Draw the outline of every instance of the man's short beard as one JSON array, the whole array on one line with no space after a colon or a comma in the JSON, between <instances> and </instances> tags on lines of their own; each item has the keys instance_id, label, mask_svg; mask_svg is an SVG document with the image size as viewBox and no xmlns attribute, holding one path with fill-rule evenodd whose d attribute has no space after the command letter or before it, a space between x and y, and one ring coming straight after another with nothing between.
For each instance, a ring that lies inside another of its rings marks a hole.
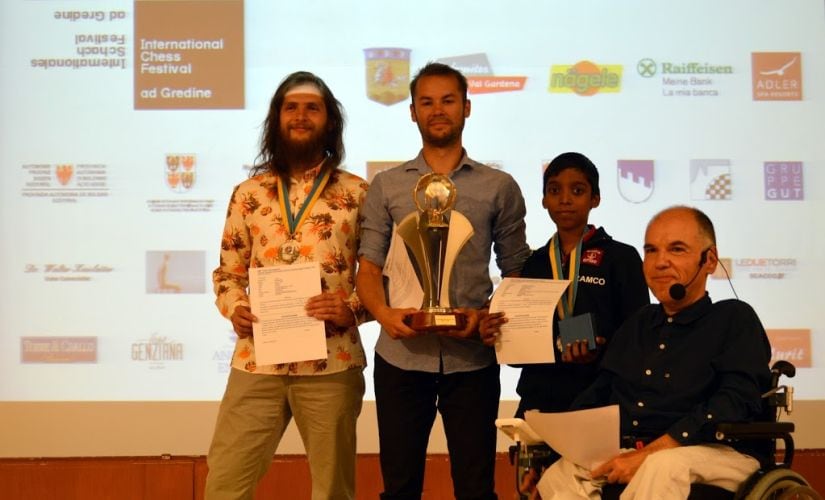
<instances>
[{"instance_id":1,"label":"man's short beard","mask_svg":"<svg viewBox=\"0 0 825 500\"><path fill-rule=\"evenodd\" d=\"M305 141L292 141L280 134L277 135L276 142L277 149L280 153L280 161L288 166L304 165L317 161L323 156L324 148L324 138L322 134L314 135L309 139Z\"/></svg>"},{"instance_id":2,"label":"man's short beard","mask_svg":"<svg viewBox=\"0 0 825 500\"><path fill-rule=\"evenodd\" d=\"M464 126L463 122L455 128L451 130L449 134L436 136L429 133L426 128L419 125L419 130L422 136L423 141L428 145L440 148L445 148L459 143L461 138Z\"/></svg>"}]
</instances>

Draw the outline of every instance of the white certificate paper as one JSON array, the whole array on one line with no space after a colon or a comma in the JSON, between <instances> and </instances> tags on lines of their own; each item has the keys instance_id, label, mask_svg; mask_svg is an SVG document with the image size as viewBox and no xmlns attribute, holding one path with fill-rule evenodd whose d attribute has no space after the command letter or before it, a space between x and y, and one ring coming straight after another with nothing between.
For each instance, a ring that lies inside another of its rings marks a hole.
<instances>
[{"instance_id":1,"label":"white certificate paper","mask_svg":"<svg viewBox=\"0 0 825 500\"><path fill-rule=\"evenodd\" d=\"M565 458L580 466L592 470L620 453L619 433L619 409L618 404L604 407L574 411L554 413L543 413L533 410L525 412L525 419L530 428L537 434L552 448Z\"/></svg>"},{"instance_id":2,"label":"white certificate paper","mask_svg":"<svg viewBox=\"0 0 825 500\"><path fill-rule=\"evenodd\" d=\"M249 294L251 311L259 320L253 324L253 336L255 348L256 364L267 365L327 358L327 350L324 321L307 316L305 309L306 300L321 293L320 266L316 261L311 263L249 269Z\"/></svg>"},{"instance_id":3,"label":"white certificate paper","mask_svg":"<svg viewBox=\"0 0 825 500\"><path fill-rule=\"evenodd\" d=\"M555 363L555 347L553 341L553 317L556 305L569 284L569 280L534 279L505 277L499 285L491 299L490 312L504 312L509 321L501 326L501 332L495 344L496 355L499 364Z\"/></svg>"}]
</instances>

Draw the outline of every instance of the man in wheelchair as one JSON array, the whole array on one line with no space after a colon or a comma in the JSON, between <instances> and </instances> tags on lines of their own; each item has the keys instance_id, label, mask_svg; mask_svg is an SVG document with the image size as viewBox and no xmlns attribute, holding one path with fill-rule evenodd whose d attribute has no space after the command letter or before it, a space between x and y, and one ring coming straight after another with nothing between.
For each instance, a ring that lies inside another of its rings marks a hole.
<instances>
[{"instance_id":1,"label":"man in wheelchair","mask_svg":"<svg viewBox=\"0 0 825 500\"><path fill-rule=\"evenodd\" d=\"M619 404L623 452L591 471L562 458L544 472L536 488L543 499L600 498L604 485L626 484L621 499L657 499L688 498L691 483L711 484L732 491L760 466L754 451L739 444L721 444L713 437L717 422L746 422L755 420L762 412L761 395L770 385L770 347L765 331L752 307L736 299L713 303L706 291L706 278L715 271L718 262L714 226L705 214L692 207L673 207L660 212L649 222L645 236L643 266L647 285L660 303L644 307L624 323L608 346L596 381L576 398L573 409Z\"/></svg>"}]
</instances>

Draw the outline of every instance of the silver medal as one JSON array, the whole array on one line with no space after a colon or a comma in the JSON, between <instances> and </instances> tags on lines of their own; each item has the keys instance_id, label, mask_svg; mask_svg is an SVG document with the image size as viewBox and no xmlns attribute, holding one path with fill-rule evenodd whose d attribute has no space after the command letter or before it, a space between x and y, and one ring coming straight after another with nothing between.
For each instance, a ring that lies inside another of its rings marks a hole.
<instances>
[{"instance_id":1,"label":"silver medal","mask_svg":"<svg viewBox=\"0 0 825 500\"><path fill-rule=\"evenodd\" d=\"M300 246L299 242L294 239L290 238L282 244L279 250L279 259L284 262L288 263L292 263L297 260L300 253Z\"/></svg>"}]
</instances>

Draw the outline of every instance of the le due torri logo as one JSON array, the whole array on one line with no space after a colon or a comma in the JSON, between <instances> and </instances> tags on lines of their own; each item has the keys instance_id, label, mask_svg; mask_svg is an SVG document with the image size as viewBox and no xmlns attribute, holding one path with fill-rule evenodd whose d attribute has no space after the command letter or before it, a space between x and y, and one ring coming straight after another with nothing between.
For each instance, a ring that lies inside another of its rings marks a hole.
<instances>
[{"instance_id":1,"label":"le due torri logo","mask_svg":"<svg viewBox=\"0 0 825 500\"><path fill-rule=\"evenodd\" d=\"M584 60L571 65L555 65L551 66L548 92L553 93L574 93L580 96L590 96L600 93L620 93L623 68L623 65L600 65L590 61Z\"/></svg>"}]
</instances>

